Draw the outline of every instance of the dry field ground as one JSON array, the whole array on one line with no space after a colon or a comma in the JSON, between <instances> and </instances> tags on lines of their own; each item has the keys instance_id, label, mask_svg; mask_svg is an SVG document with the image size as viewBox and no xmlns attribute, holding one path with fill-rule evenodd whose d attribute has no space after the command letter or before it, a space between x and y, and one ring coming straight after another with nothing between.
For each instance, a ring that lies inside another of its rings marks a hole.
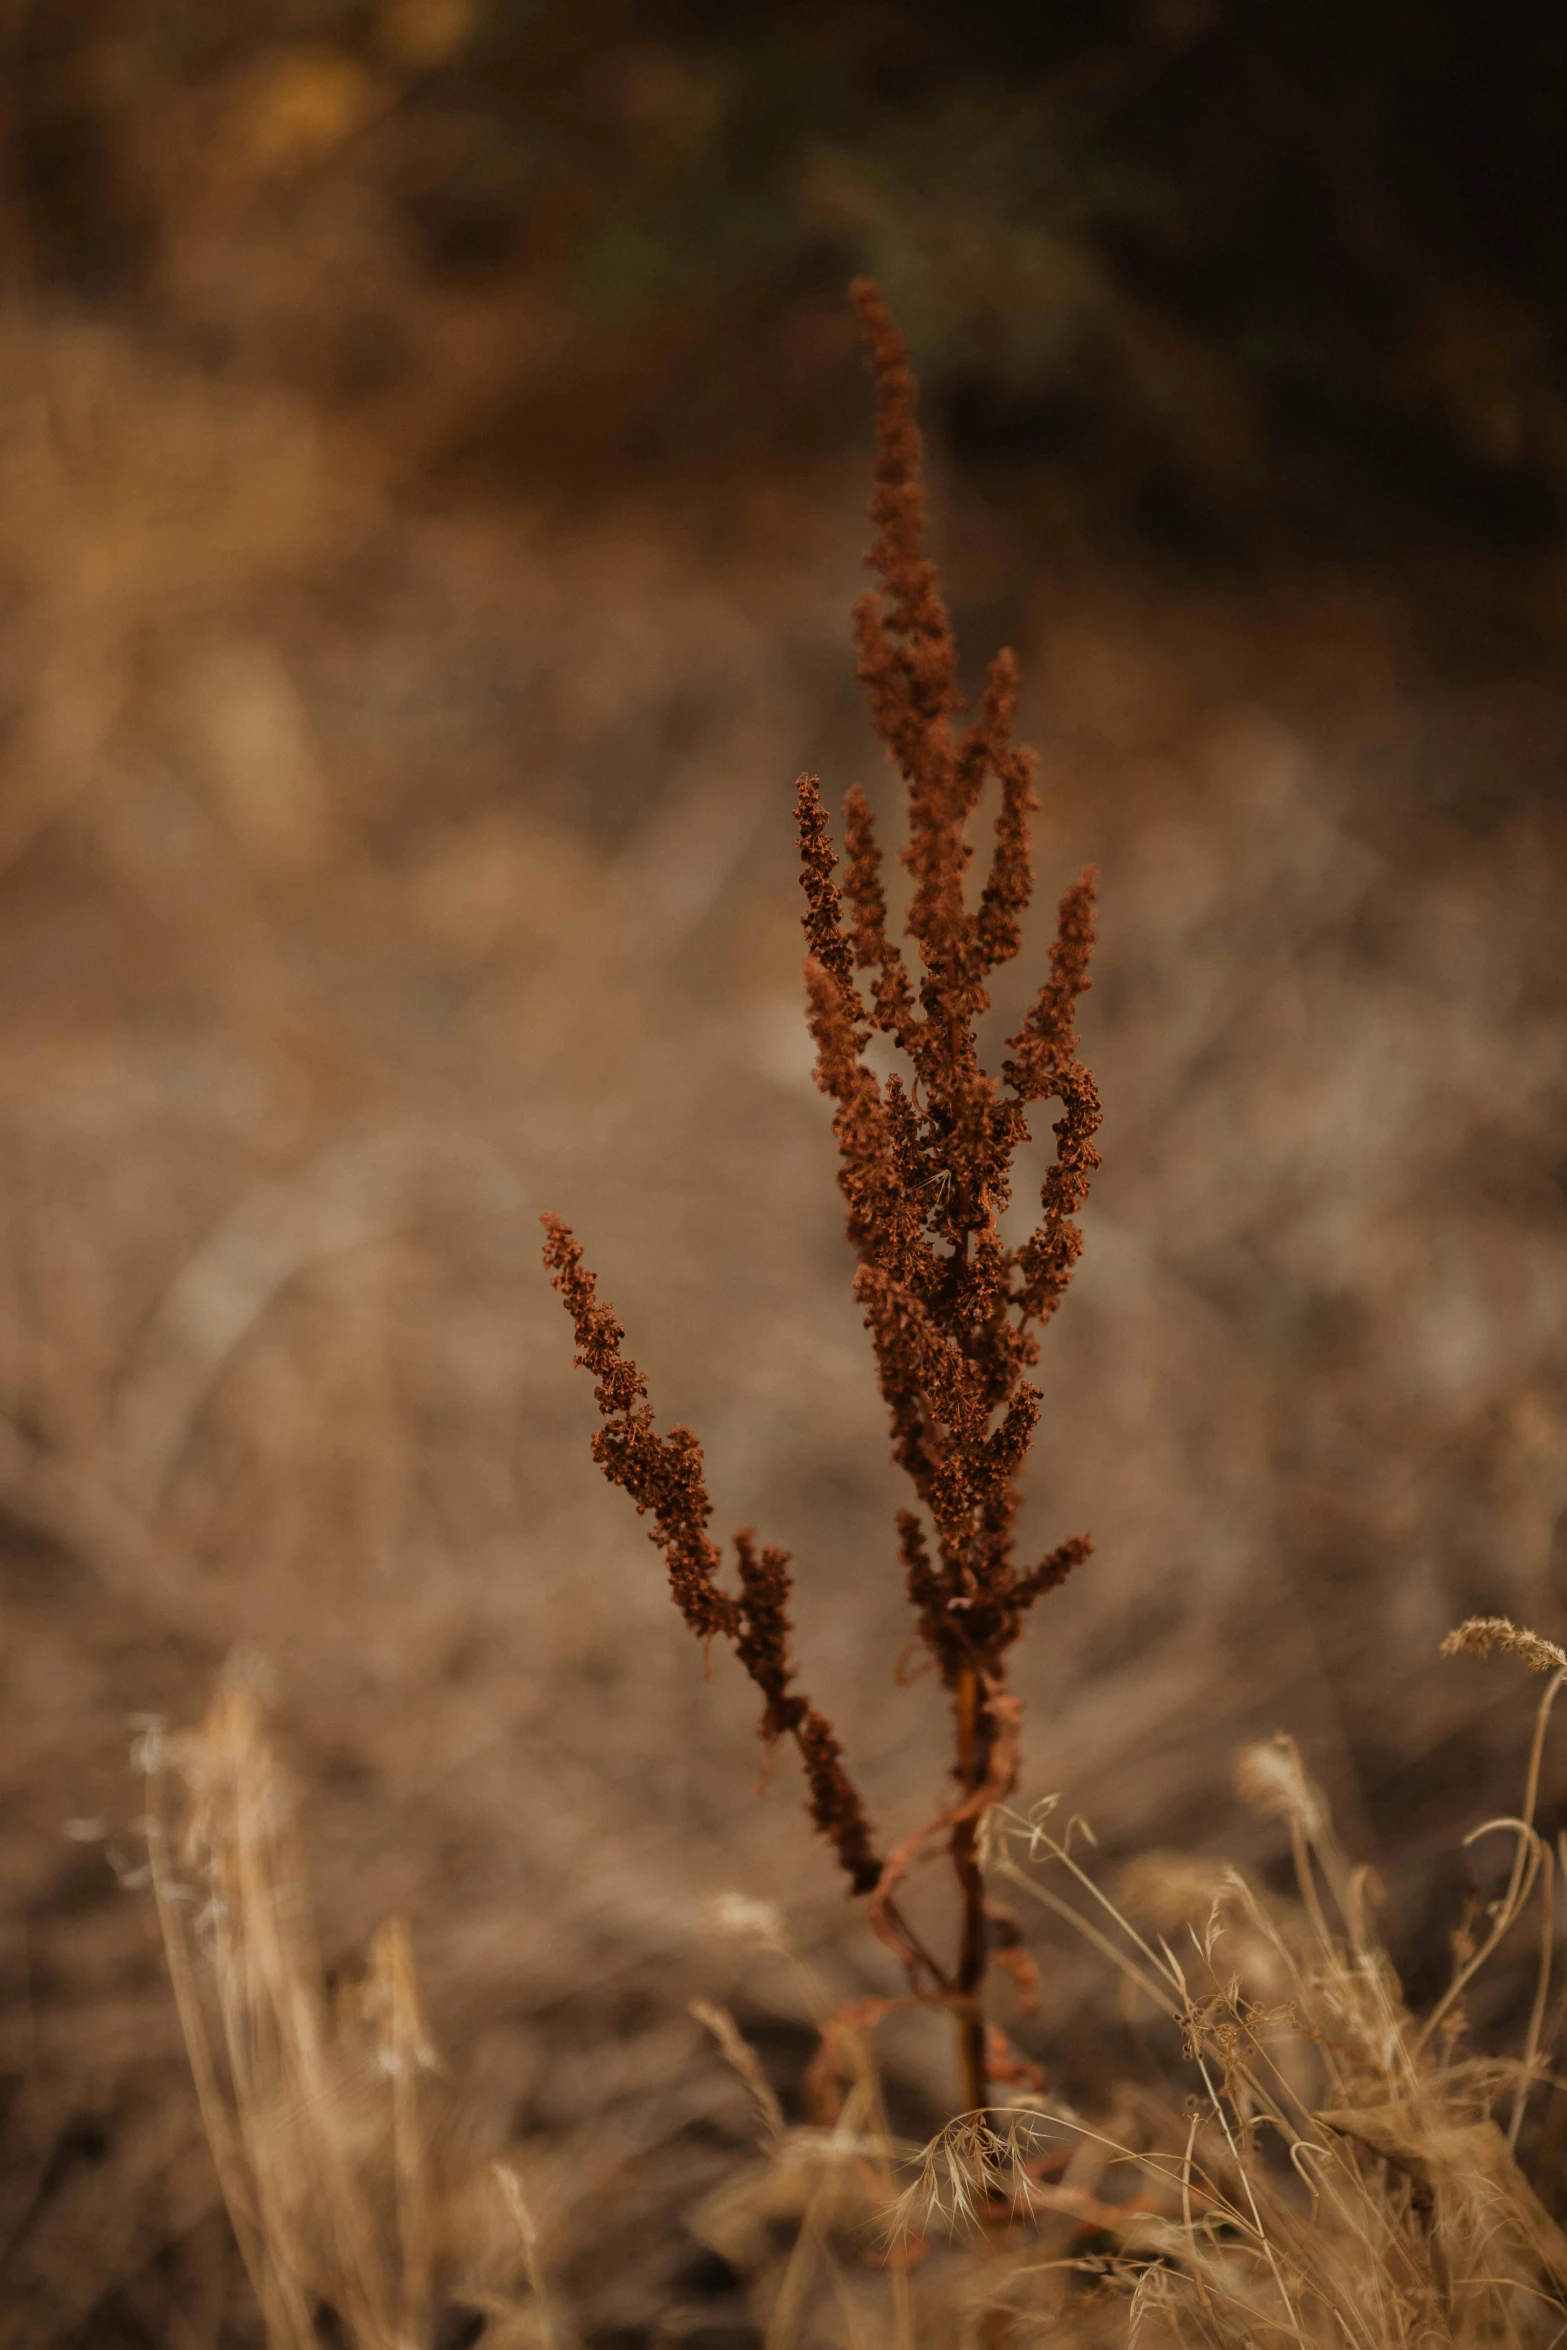
<instances>
[{"instance_id":1,"label":"dry field ground","mask_svg":"<svg viewBox=\"0 0 1567 2350\"><path fill-rule=\"evenodd\" d=\"M339 1966L387 1915L406 1915L459 2136L523 2163L564 2297L595 2341L742 2340L737 2297L679 2220L746 2143L745 2101L686 2002L729 2002L793 2097L810 2038L789 1970L722 1926L722 1895L772 1900L837 1996L886 1990L886 1971L800 1822L791 1760L759 1800L752 1699L725 1658L708 1682L633 1513L589 1462L592 1404L538 1261L538 1211L572 1218L660 1407L700 1431L722 1527L753 1523L796 1557L801 1656L883 1823L922 1818L945 1739L937 1693L893 1678L907 1629L890 1527L896 1494L801 1016L791 786L802 766L892 799L851 685L866 465L845 456L410 500L390 488L396 413L365 434L296 388L226 377L115 322L35 301L0 324L5 746L0 781L0 1753L0 2344L250 2340L146 1888L139 1730L194 1719L234 1649L254 1659L303 1799L323 1951ZM1193 586L1054 539L1049 507L938 480L938 537L967 658L1015 643L1042 765L1041 895L1098 861L1104 920L1082 1035L1107 1111L1081 1274L1047 1339L1029 1525L1046 1541L1091 1526L1096 1558L1040 1615L1020 1655L1027 1797L1058 1791L1114 1859L1159 1848L1238 1858L1277 1882L1287 1839L1233 1794L1235 1748L1288 1729L1383 1887L1390 1940L1417 1994L1437 1984L1469 1883L1495 1889L1458 1840L1515 1801L1528 1725L1511 1672L1436 1656L1459 1616L1497 1611L1558 1634L1567 1600L1567 962L1562 917L1567 696L1541 674L1454 671L1391 596L1323 582ZM1020 2034L1063 2096L1149 2062L1083 1947L1043 1936L1044 2010ZM890 2096L905 2127L939 2121L952 2094L947 2041L912 2027L887 2037ZM1541 1826L1565 1820L1561 1764L1547 1759ZM1516 2029L1519 1979L1503 1970L1491 2024Z\"/></svg>"},{"instance_id":2,"label":"dry field ground","mask_svg":"<svg viewBox=\"0 0 1567 2350\"><path fill-rule=\"evenodd\" d=\"M600 2331L641 2322L677 2249L661 2215L719 2163L733 2096L682 2005L699 1991L800 2042L787 1980L712 1929L711 1898L732 1889L780 1901L845 1993L880 1977L796 1811L788 1762L759 1802L750 1702L722 1662L708 1687L635 1519L586 1458L591 1408L536 1254L540 1207L573 1215L669 1414L702 1432L722 1518L757 1524L798 1558L802 1652L884 1820L918 1816L942 1733L930 1687L893 1683L905 1626L889 1527L894 1490L799 1013L790 788L798 765L879 778L850 695L845 620L863 535L855 473L726 483L719 513L642 494L566 518L539 505L453 521L344 501L333 451L288 407L217 403L102 335L67 327L19 339L6 419L15 612L0 1031L4 1185L5 1800L8 2340L61 2340L209 2201L187 2089L140 1863L137 1717L190 1718L236 1643L263 1658L307 1804L327 1949L402 1911L473 2128L552 2150ZM1477 1606L1553 1627L1561 1614L1564 987L1558 820L1529 783L1555 757L1561 713L1543 690L1445 690L1374 609L1285 595L1242 604L1073 575L1005 515L952 516L957 608L972 648L1000 616L1018 638L1044 771L1046 885L1095 856L1104 868L1103 949L1083 1031L1107 1108L1083 1272L1048 1341L1034 1512L1042 1536L1091 1525L1099 1551L1025 1644L1028 1791L1060 1790L1114 1852L1162 1846L1269 1859L1229 1792L1236 1744L1290 1728L1387 1888L1397 1946L1432 1980L1462 1892L1456 1837L1512 1800L1524 1731L1510 1680L1436 1661L1440 1633ZM1081 2092L1116 2040L1091 1965L1063 1946L1031 2042ZM947 2049L909 2039L906 2093L940 2111ZM611 2172L647 2225L618 2213L610 2262L594 2228Z\"/></svg>"}]
</instances>

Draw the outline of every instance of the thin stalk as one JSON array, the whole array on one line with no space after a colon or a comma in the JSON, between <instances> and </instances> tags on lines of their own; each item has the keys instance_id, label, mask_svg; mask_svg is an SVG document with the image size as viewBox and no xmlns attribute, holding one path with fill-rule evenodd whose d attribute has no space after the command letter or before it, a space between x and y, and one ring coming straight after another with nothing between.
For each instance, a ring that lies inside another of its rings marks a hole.
<instances>
[{"instance_id":1,"label":"thin stalk","mask_svg":"<svg viewBox=\"0 0 1567 2350\"><path fill-rule=\"evenodd\" d=\"M988 2075L982 1993L989 1955L983 1872L978 1855L979 1821L969 1815L956 1822L951 1836L951 1852L961 1900L961 1933L957 1973L959 2057L967 2109L982 2115L988 2103ZM957 1696L958 1770L965 1798L973 1795L983 1777L977 1672L971 1667L961 1674Z\"/></svg>"}]
</instances>

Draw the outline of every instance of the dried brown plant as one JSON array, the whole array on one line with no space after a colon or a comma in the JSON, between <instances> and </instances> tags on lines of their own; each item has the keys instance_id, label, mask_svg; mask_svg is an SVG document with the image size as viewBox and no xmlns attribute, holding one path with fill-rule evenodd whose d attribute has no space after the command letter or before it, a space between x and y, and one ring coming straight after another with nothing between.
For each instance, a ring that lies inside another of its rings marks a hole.
<instances>
[{"instance_id":1,"label":"dried brown plant","mask_svg":"<svg viewBox=\"0 0 1567 2350\"><path fill-rule=\"evenodd\" d=\"M934 566L922 552L924 495L915 380L880 290L862 280L852 289L876 383L879 449L869 562L880 583L855 610L858 669L879 735L907 790L910 961L892 938L871 805L858 785L847 795L844 887L816 777L800 779L797 809L808 954L805 977L818 1087L831 1098L856 1283L892 1428L894 1459L910 1478L919 1507L898 1512L898 1542L919 1637L953 1702L957 1793L934 1817L881 1856L832 1727L793 1685L787 1554L737 1534L738 1594L722 1588L699 1443L689 1427L656 1433L646 1389L569 1227L549 1215L545 1261L567 1307L604 1422L592 1445L603 1472L652 1517L678 1607L699 1639L728 1638L763 1695L762 1738L794 1737L806 1771L811 1813L922 1998L950 2006L958 2017L966 2105L979 2110L1004 2052L982 2006L990 1958L1015 1932L986 1890L981 1851L984 1816L1011 1792L1018 1770L1019 1704L1006 1688L1006 1660L1031 1607L1090 1553L1081 1534L1021 1568L1013 1558L1020 1472L1039 1419L1042 1393L1026 1377L1081 1251L1077 1213L1097 1161L1098 1096L1072 1029L1093 943L1094 875L1086 871L1064 895L1047 978L1012 1036L999 1075L982 1067L976 1037L994 971L1017 955L1032 887L1033 756L1011 739L1019 680L1009 651L991 663L977 720L961 731L956 646ZM945 1836L960 1896L957 1956L943 1963L915 1936L896 1904L897 1885L919 1851ZM1037 1227L1019 1248L1005 1245L1000 1225L1033 1103L1061 1103ZM976 906L968 903L969 827L988 781L1000 787L993 850ZM901 1056L905 1071L878 1076L867 1055L878 1034Z\"/></svg>"},{"instance_id":2,"label":"dried brown plant","mask_svg":"<svg viewBox=\"0 0 1567 2350\"><path fill-rule=\"evenodd\" d=\"M1441 1643L1441 1654L1449 1657L1464 1653L1485 1657L1493 1647L1520 1657L1532 1670L1543 1672L1567 1671L1567 1651L1546 1638L1503 1617L1472 1617L1450 1632Z\"/></svg>"},{"instance_id":3,"label":"dried brown plant","mask_svg":"<svg viewBox=\"0 0 1567 2350\"><path fill-rule=\"evenodd\" d=\"M153 1727L143 1736L150 1869L179 2016L215 2168L271 2350L311 2350L328 2338L358 2350L410 2350L465 2313L484 2313L486 2342L552 2346L551 2330L520 2182L504 2163L478 2164L450 2124L404 1923L392 1918L376 1931L362 1973L343 1971L331 1998L312 1926L307 1875L292 1786L277 1757L251 1670L235 1658L198 1726L172 1735Z\"/></svg>"}]
</instances>

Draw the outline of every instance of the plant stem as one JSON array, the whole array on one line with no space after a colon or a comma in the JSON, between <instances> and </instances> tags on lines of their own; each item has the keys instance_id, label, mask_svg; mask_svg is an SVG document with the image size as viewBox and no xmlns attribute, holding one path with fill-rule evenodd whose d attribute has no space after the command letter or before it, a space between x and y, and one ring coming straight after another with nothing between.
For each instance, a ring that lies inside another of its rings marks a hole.
<instances>
[{"instance_id":1,"label":"plant stem","mask_svg":"<svg viewBox=\"0 0 1567 2350\"><path fill-rule=\"evenodd\" d=\"M978 1855L978 1820L964 1817L953 1829L950 1849L961 1895L961 1938L957 1973L959 2054L966 2108L982 2115L988 2102L985 2023L981 1997L988 1961L988 1940L984 1901L984 1881ZM960 1781L966 1798L982 1781L984 1768L977 1673L970 1667L961 1675L957 1695L958 1760Z\"/></svg>"}]
</instances>

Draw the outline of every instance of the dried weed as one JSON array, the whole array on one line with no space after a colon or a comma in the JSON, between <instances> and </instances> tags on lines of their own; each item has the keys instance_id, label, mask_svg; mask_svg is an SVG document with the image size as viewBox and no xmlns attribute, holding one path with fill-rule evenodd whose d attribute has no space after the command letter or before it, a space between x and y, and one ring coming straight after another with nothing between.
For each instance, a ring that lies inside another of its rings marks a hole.
<instances>
[{"instance_id":1,"label":"dried weed","mask_svg":"<svg viewBox=\"0 0 1567 2350\"><path fill-rule=\"evenodd\" d=\"M1011 1038L999 1078L982 1067L976 1033L994 972L1018 954L1032 889L1033 756L1011 740L1019 680L1010 651L992 662L978 719L958 736L957 652L934 566L923 553L923 460L909 359L878 288L862 280L853 290L876 382L878 450L870 562L880 586L855 608L859 672L882 745L906 786L910 899L904 929L919 951L916 972L891 937L871 803L856 785L844 807L849 866L843 891L817 777L801 777L796 814L807 913L805 982L818 1088L832 1099L848 1234L859 1258L854 1292L869 1332L898 1464L922 1507L897 1512L898 1544L918 1637L952 1702L957 1796L881 1857L833 1727L792 1685L789 1554L737 1533L738 1596L721 1588L700 1444L688 1426L657 1435L645 1384L565 1222L547 1214L545 1264L565 1303L603 1422L592 1447L603 1473L652 1518L677 1605L699 1640L727 1637L764 1697L762 1739L795 1738L805 1768L811 1815L906 1972L913 1998L949 2008L957 2021L965 2104L982 2109L993 2079L1017 2078L1017 2064L983 2006L992 1954L1015 1947L1008 1920L987 1893L981 1850L986 1817L1017 1783L1021 1704L1006 1686L1006 1663L1030 1608L1091 1553L1089 1538L1075 1535L1027 1569L1013 1559L1022 1469L1040 1416L1042 1392L1026 1378L1083 1245L1075 1219L1096 1166L1100 1102L1072 1028L1092 949L1095 874L1086 871L1063 897L1047 978ZM940 1839L952 1862L959 1915L956 1958L940 1961L901 1912L895 1895L914 1861ZM1062 1106L1036 1228L1019 1247L1006 1246L1000 1229L1030 1104L1055 1098ZM989 779L1000 791L989 872L975 908L965 902L970 826ZM904 1066L880 1077L869 1055L879 1037ZM874 973L866 999L855 973Z\"/></svg>"}]
</instances>

